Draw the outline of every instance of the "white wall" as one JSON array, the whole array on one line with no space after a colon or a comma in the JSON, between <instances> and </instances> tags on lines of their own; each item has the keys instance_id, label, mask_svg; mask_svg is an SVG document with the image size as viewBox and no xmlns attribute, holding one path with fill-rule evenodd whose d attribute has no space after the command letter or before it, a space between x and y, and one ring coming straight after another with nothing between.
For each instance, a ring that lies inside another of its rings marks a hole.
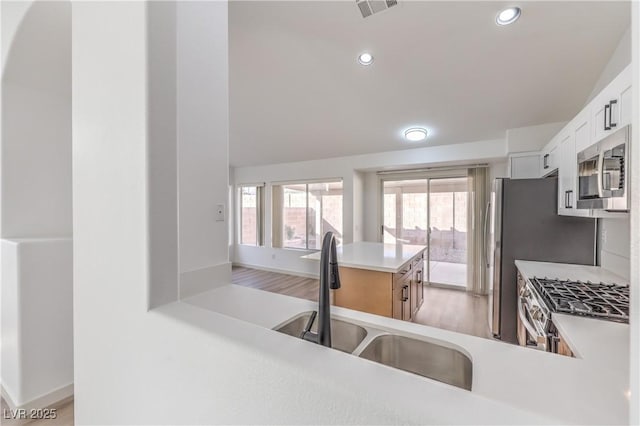
<instances>
[{"instance_id":1,"label":"white wall","mask_svg":"<svg viewBox=\"0 0 640 426\"><path fill-rule=\"evenodd\" d=\"M507 152L511 153L515 153L541 150L566 124L566 122L558 122L554 123L548 123L539 125L510 129L506 131Z\"/></svg>"},{"instance_id":2,"label":"white wall","mask_svg":"<svg viewBox=\"0 0 640 426\"><path fill-rule=\"evenodd\" d=\"M3 395L11 407L34 408L45 407L73 394L73 323L72 318L73 306L72 283L72 239L2 239L2 310L1 325L2 342L1 349Z\"/></svg>"},{"instance_id":3,"label":"white wall","mask_svg":"<svg viewBox=\"0 0 640 426\"><path fill-rule=\"evenodd\" d=\"M128 415L134 404L142 411L147 411L142 401L148 392L131 395L132 390L150 382L141 377L141 367L161 353L144 352L144 343L148 335L157 331L150 322L147 313L148 254L147 185L147 101L146 2L74 2L72 22L73 40L73 139L84 143L73 144L74 248L74 296L75 420L77 424L122 422L134 423ZM156 400L156 409L162 410L162 400ZM168 381L167 373L155 372ZM131 362L142 365L138 368L131 368Z\"/></svg>"},{"instance_id":4,"label":"white wall","mask_svg":"<svg viewBox=\"0 0 640 426\"><path fill-rule=\"evenodd\" d=\"M148 138L154 142L148 145L149 166L148 171L149 182L150 272L149 307L153 308L178 299L179 291L177 284L179 280L179 256L175 249L178 245L178 178L177 107L177 38L176 5L172 2L152 2L148 6L149 24L147 28L148 38L148 102L150 106L148 114Z\"/></svg>"},{"instance_id":5,"label":"white wall","mask_svg":"<svg viewBox=\"0 0 640 426\"><path fill-rule=\"evenodd\" d=\"M379 241L380 235L379 224L380 220L379 197L379 178L375 171L364 173L364 187L363 210L367 212L364 216L363 224L364 228L363 237L364 241Z\"/></svg>"},{"instance_id":6,"label":"white wall","mask_svg":"<svg viewBox=\"0 0 640 426\"><path fill-rule=\"evenodd\" d=\"M73 2L73 138L84 142L73 146L74 244L74 285L75 423L80 424L126 424L303 423L312 420L319 423L394 423L419 422L419 417L402 407L385 406L382 394L372 401L342 388L340 384L314 372L313 368L300 369L288 363L273 345L271 332L231 318L178 302L147 312L147 285L149 281L149 215L148 146L153 143L147 125L147 4L143 2ZM203 38L209 40L217 66L227 68L226 35L217 34L227 23L226 2L184 3L177 5L187 13L196 12L210 25L199 27ZM215 229L212 252L226 251L226 229ZM208 186L199 194L205 206L227 193L213 193ZM221 90L229 81L222 76L207 75L207 83ZM211 146L227 145L226 139L211 138L200 146L206 156ZM226 157L215 157L206 167L228 170ZM218 111L217 117L202 117L226 127L226 111ZM211 33L220 36L210 41Z\"/></svg>"},{"instance_id":7,"label":"white wall","mask_svg":"<svg viewBox=\"0 0 640 426\"><path fill-rule=\"evenodd\" d=\"M358 171L354 171L353 176L353 235L352 242L356 242L363 241L364 231L364 215L369 215L373 212L364 209L364 193L365 189L364 184L364 173Z\"/></svg>"},{"instance_id":8,"label":"white wall","mask_svg":"<svg viewBox=\"0 0 640 426\"><path fill-rule=\"evenodd\" d=\"M611 57L603 69L594 87L585 104L586 105L598 94L619 74L631 63L632 56L631 51L631 28L628 28L621 38L616 48L612 53Z\"/></svg>"},{"instance_id":9,"label":"white wall","mask_svg":"<svg viewBox=\"0 0 640 426\"><path fill-rule=\"evenodd\" d=\"M640 286L640 173L631 173L631 184L631 248L630 252L631 266L631 278L630 283L631 289L630 314L630 396L630 424L640 424L640 379L640 337ZM640 92L640 6L639 2L632 2L632 26L633 90L633 105L632 140L636 147L640 137ZM633 169L637 170L640 163L640 149L631 149L631 162L637 166Z\"/></svg>"},{"instance_id":10,"label":"white wall","mask_svg":"<svg viewBox=\"0 0 640 426\"><path fill-rule=\"evenodd\" d=\"M228 56L228 34L227 21L214 20L208 11L211 7L207 2L190 2L188 6L177 8L177 114L179 197L179 233L181 288L182 295L207 288L219 272L230 274L227 221L216 221L216 205L221 204L225 207L225 216L228 217L228 85L220 82L228 82L228 63L219 61L219 57ZM212 143L215 141L225 141L225 143Z\"/></svg>"},{"instance_id":11,"label":"white wall","mask_svg":"<svg viewBox=\"0 0 640 426\"><path fill-rule=\"evenodd\" d=\"M599 219L599 257L601 266L627 279L630 279L630 255L631 239L630 220L628 217L620 219Z\"/></svg>"},{"instance_id":12,"label":"white wall","mask_svg":"<svg viewBox=\"0 0 640 426\"><path fill-rule=\"evenodd\" d=\"M373 206L371 179L371 170L375 170L429 166L441 166L482 162L492 162L504 158L507 153L504 139L452 145L430 147L328 159L249 167L233 168L233 179L236 184L263 182L267 182L265 202L265 247L235 246L234 263L307 276L317 276L318 270L317 262L300 259L307 251L271 248L271 192L269 182L332 178L342 178L344 183L343 212L344 242L349 243L361 238L366 241L377 241L377 213L377 207Z\"/></svg>"},{"instance_id":13,"label":"white wall","mask_svg":"<svg viewBox=\"0 0 640 426\"><path fill-rule=\"evenodd\" d=\"M69 396L73 391L72 324L71 320L72 294L72 260L71 256L72 210L71 185L71 3L66 1L30 2L9 2L0 4L2 24L2 116L0 160L0 221L2 282L0 294L11 295L0 299L2 315L2 384L4 397L11 406L38 408Z\"/></svg>"},{"instance_id":14,"label":"white wall","mask_svg":"<svg viewBox=\"0 0 640 426\"><path fill-rule=\"evenodd\" d=\"M8 57L16 34L26 14L32 5L32 1L5 1L0 8L0 17L2 24L0 30L0 44L2 52L1 53L2 72L4 73L4 69L8 61Z\"/></svg>"},{"instance_id":15,"label":"white wall","mask_svg":"<svg viewBox=\"0 0 640 426\"><path fill-rule=\"evenodd\" d=\"M11 48L3 51L10 50L3 67L2 82L2 165L1 169L2 201L2 237L54 237L71 235L71 114L69 106L71 93L70 6L68 2L36 2L26 12L24 2L2 2L3 16L2 27L16 28ZM17 24L14 19L21 19Z\"/></svg>"}]
</instances>

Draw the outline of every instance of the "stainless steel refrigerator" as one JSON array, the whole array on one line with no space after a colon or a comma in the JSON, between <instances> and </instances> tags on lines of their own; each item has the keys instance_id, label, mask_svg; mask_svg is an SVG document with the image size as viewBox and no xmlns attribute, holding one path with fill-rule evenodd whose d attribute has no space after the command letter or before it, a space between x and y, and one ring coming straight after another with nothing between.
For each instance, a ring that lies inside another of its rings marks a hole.
<instances>
[{"instance_id":1,"label":"stainless steel refrigerator","mask_svg":"<svg viewBox=\"0 0 640 426\"><path fill-rule=\"evenodd\" d=\"M529 179L499 179L494 181L490 207L492 211L488 253L489 275L492 279L492 295L490 295L490 325L493 336L507 342L517 343L516 331L517 325L517 274L514 260L524 260L593 265L596 261L596 241L597 219L563 216L557 215L557 178Z\"/></svg>"}]
</instances>

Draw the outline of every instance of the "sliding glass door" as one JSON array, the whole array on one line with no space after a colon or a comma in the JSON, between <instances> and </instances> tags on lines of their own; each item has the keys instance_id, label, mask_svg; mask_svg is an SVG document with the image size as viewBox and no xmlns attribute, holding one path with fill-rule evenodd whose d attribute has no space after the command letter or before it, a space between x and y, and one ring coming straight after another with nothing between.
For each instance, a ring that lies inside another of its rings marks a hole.
<instances>
[{"instance_id":1,"label":"sliding glass door","mask_svg":"<svg viewBox=\"0 0 640 426\"><path fill-rule=\"evenodd\" d=\"M431 283L460 287L466 289L467 285L467 248L468 180L465 176L458 178L441 178L429 180L429 201L430 205L429 218L430 233L429 246L429 279Z\"/></svg>"},{"instance_id":2,"label":"sliding glass door","mask_svg":"<svg viewBox=\"0 0 640 426\"><path fill-rule=\"evenodd\" d=\"M426 245L428 240L428 179L419 179L417 180L403 180L383 181L384 203L384 218L382 230L383 242L388 243L398 243Z\"/></svg>"},{"instance_id":3,"label":"sliding glass door","mask_svg":"<svg viewBox=\"0 0 640 426\"><path fill-rule=\"evenodd\" d=\"M396 243L428 245L427 256L427 282L434 284L452 286L467 289L467 257L468 177L449 177L448 178L392 179L382 181L383 193L383 221L381 229L383 243Z\"/></svg>"}]
</instances>

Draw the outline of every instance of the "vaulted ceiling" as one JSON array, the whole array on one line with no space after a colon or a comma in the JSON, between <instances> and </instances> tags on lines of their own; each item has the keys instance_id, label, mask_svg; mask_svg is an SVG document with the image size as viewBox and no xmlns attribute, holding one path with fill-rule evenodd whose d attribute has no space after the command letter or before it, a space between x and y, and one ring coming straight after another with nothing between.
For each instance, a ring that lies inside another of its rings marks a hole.
<instances>
[{"instance_id":1,"label":"vaulted ceiling","mask_svg":"<svg viewBox=\"0 0 640 426\"><path fill-rule=\"evenodd\" d=\"M229 4L230 46L230 160L234 166L276 163L502 138L506 129L570 119L582 108L600 75L630 23L630 2L521 2L522 16L515 24L502 27L495 25L495 16L503 8L514 4L502 2L424 2L400 0L399 5L363 19L354 1L236 1ZM430 133L426 142L409 144L402 137L403 129L415 125L426 127ZM373 65L364 67L357 62L358 53L370 51L375 57Z\"/></svg>"}]
</instances>

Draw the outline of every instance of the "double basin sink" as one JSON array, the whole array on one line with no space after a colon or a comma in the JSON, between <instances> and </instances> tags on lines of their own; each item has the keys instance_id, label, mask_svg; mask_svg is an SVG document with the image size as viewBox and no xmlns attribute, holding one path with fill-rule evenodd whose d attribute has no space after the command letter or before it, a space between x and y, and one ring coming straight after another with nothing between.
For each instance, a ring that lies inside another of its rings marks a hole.
<instances>
[{"instance_id":1,"label":"double basin sink","mask_svg":"<svg viewBox=\"0 0 640 426\"><path fill-rule=\"evenodd\" d=\"M388 366L442 382L471 391L472 381L472 363L468 356L459 350L439 344L402 335L363 324L361 325L331 316L332 347L337 350ZM295 317L276 327L276 331L295 337L300 337L312 313L306 312ZM317 331L317 319L310 330Z\"/></svg>"}]
</instances>

